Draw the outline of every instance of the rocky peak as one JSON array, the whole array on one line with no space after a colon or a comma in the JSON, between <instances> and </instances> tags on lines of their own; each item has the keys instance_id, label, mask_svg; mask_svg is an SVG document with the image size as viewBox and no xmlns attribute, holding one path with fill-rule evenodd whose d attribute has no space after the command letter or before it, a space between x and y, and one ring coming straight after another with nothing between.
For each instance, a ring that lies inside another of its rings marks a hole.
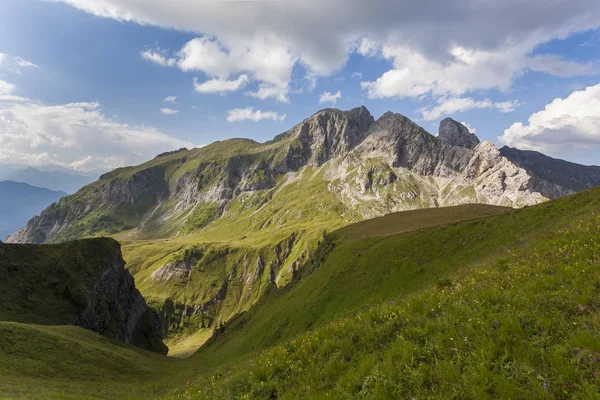
<instances>
[{"instance_id":1,"label":"rocky peak","mask_svg":"<svg viewBox=\"0 0 600 400\"><path fill-rule=\"evenodd\" d=\"M429 175L446 176L451 174L455 171L464 168L472 155L472 150L452 146L436 138L408 118L400 114L390 112L386 112L370 127L367 138L358 148L356 154L362 159L380 157L392 166L405 168L422 175Z\"/></svg>"},{"instance_id":2,"label":"rocky peak","mask_svg":"<svg viewBox=\"0 0 600 400\"><path fill-rule=\"evenodd\" d=\"M451 118L446 118L440 122L438 138L443 141L451 145L465 148L474 149L480 142L476 135L470 132L467 127Z\"/></svg>"},{"instance_id":3,"label":"rocky peak","mask_svg":"<svg viewBox=\"0 0 600 400\"><path fill-rule=\"evenodd\" d=\"M338 109L323 109L313 115L283 134L278 136L275 140L280 140L286 138L295 138L291 145L291 153L289 158L293 158L298 165L289 165L293 169L308 163L319 166L333 158L344 156L364 140L370 127L373 123L374 119L366 107L362 106L348 111L342 111Z\"/></svg>"}]
</instances>

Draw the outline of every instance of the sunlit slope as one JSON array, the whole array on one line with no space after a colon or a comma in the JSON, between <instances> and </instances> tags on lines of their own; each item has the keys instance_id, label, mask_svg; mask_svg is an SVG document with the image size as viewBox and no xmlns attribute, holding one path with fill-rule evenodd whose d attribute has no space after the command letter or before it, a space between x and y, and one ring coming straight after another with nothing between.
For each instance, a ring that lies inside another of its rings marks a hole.
<instances>
[{"instance_id":1,"label":"sunlit slope","mask_svg":"<svg viewBox=\"0 0 600 400\"><path fill-rule=\"evenodd\" d=\"M123 246L124 256L128 262L128 268L135 276L137 285L145 296L159 308L170 315L171 336L187 336L198 330L212 329L240 313L248 310L265 294L282 287L278 277L285 273L298 278L310 273L311 254L323 239L324 232L330 231L335 224L324 215L322 219L315 215L310 215L305 226L299 225L283 234L275 229L266 228L255 236L244 239L236 238L234 230L230 230L230 242L204 242L215 229L225 221L219 221L207 232L166 240L125 242ZM341 232L350 232L358 231L380 235L403 232L507 212L507 208L485 205L465 205L454 207L397 213L380 220L367 221L345 228ZM163 279L163 274L171 273L171 279ZM165 307L173 301L172 312ZM312 228L308 226L308 221L315 221ZM282 235L279 241L274 241L277 235ZM289 265L289 260L301 260ZM197 307L202 307L202 314L197 312Z\"/></svg>"},{"instance_id":2,"label":"sunlit slope","mask_svg":"<svg viewBox=\"0 0 600 400\"><path fill-rule=\"evenodd\" d=\"M207 362L231 362L210 376L202 377L186 389L191 398L403 398L407 397L520 398L597 398L600 387L600 266L600 190L596 189L541 205L493 217L388 237L338 241L315 272L286 292L266 296L255 309L235 320L213 341L192 358ZM253 356L258 349L282 344Z\"/></svg>"},{"instance_id":3,"label":"sunlit slope","mask_svg":"<svg viewBox=\"0 0 600 400\"><path fill-rule=\"evenodd\" d=\"M372 306L392 301L401 301L407 296L460 279L483 265L491 265L530 245L544 245L556 231L576 221L593 222L595 212L600 208L600 189L524 209L511 211L501 215L413 232L384 237L371 237L349 240L335 233L321 244L321 252L314 255L314 272L287 290L270 293L250 311L235 319L194 357L206 360L233 360L274 344L285 342L307 330L324 326L332 321L358 312Z\"/></svg>"}]
</instances>

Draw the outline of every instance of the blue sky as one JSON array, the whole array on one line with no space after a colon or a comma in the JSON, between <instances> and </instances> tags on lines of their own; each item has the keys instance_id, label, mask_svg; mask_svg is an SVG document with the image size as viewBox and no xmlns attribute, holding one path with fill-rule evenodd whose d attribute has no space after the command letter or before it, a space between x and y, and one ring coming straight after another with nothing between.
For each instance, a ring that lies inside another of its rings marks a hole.
<instances>
[{"instance_id":1,"label":"blue sky","mask_svg":"<svg viewBox=\"0 0 600 400\"><path fill-rule=\"evenodd\" d=\"M448 21L448 11L430 12L425 2L381 0L381 12L363 9L364 3L325 1L248 2L237 12L231 2L175 2L120 0L67 0L61 1L11 0L0 3L0 94L0 163L95 171L141 162L161 151L184 145L200 145L233 137L246 137L265 142L318 110L329 106L344 109L365 105L376 118L387 110L404 114L435 135L440 120L447 116L468 123L482 140L543 151L551 155L587 164L597 164L600 146L600 106L600 65L600 8L595 1L556 1L552 8L533 0L526 10L519 2L508 1L503 8L461 9L467 2L449 1L457 21ZM332 94L336 101L319 102L325 92ZM194 78L199 85L211 80L211 85L195 91ZM259 96L261 88L274 93L270 96ZM531 13L531 18L513 18L513 15ZM558 98L562 101L546 110L546 106ZM163 101L173 95L176 101ZM393 17L395 12L408 18Z\"/></svg>"}]
</instances>

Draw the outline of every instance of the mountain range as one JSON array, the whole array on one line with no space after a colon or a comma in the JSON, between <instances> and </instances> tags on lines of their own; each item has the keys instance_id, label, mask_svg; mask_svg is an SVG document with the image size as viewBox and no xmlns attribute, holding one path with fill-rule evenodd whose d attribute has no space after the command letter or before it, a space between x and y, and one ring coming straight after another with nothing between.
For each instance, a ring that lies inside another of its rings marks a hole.
<instances>
[{"instance_id":1,"label":"mountain range","mask_svg":"<svg viewBox=\"0 0 600 400\"><path fill-rule=\"evenodd\" d=\"M505 147L499 150L489 142L482 142L463 125L449 118L441 121L438 136L433 136L404 116L388 112L376 121L364 106L348 111L323 109L273 140L262 144L246 139L233 139L215 143L199 149L168 152L140 166L120 168L101 176L99 180L47 210L10 239L23 242L49 242L71 238L123 232L130 239L161 238L181 235L252 213L258 216L269 208L271 213L249 230L263 229L270 224L290 225L292 219L301 221L303 217L285 210L286 216L280 215L284 204L277 205L287 192L308 200L307 193L301 193L308 185L315 185L332 203L327 205L311 204L327 212L336 209L338 225L397 211L469 203L481 203L515 207L530 205L600 185L600 167L589 167L558 160L539 154Z\"/></svg>"},{"instance_id":2,"label":"mountain range","mask_svg":"<svg viewBox=\"0 0 600 400\"><path fill-rule=\"evenodd\" d=\"M265 144L246 139L230 139L197 149L166 152L139 166L119 168L53 204L0 245L0 315L1 358L0 388L10 394L27 393L34 397L149 398L311 398L327 393L336 398L446 397L450 393L472 393L474 397L524 398L545 397L547 389L559 399L597 393L597 339L598 269L597 242L599 191L599 167L577 165L537 153L483 143L463 125L449 118L442 120L436 137L402 115L389 112L375 120L364 106L349 110L323 109ZM179 361L129 348L129 343L161 354L168 350L170 357L191 357ZM67 323L100 333L102 337L59 325ZM37 384L24 389L25 376ZM109 235L112 239L74 240Z\"/></svg>"},{"instance_id":3,"label":"mountain range","mask_svg":"<svg viewBox=\"0 0 600 400\"><path fill-rule=\"evenodd\" d=\"M9 181L0 181L0 239L4 239L7 236L15 232L26 223L31 217L39 214L48 206L63 197L67 196L67 193L59 191L52 191L47 189L35 187L24 183Z\"/></svg>"},{"instance_id":4,"label":"mountain range","mask_svg":"<svg viewBox=\"0 0 600 400\"><path fill-rule=\"evenodd\" d=\"M267 143L260 143L247 139L230 139L192 150L183 149L162 154L142 165L117 169L101 176L99 180L50 206L7 240L16 243L50 243L82 238L109 235L123 242L123 255L140 291L162 316L168 339L197 335L206 338L215 328L254 306L266 294L310 273L311 258L327 233L350 224L395 212L476 203L515 208L533 205L600 185L599 168L572 164L536 153L507 148L497 149L491 142L482 142L463 125L449 118L442 120L436 137L402 115L387 111L376 121L364 106L347 111L323 109Z\"/></svg>"},{"instance_id":5,"label":"mountain range","mask_svg":"<svg viewBox=\"0 0 600 400\"><path fill-rule=\"evenodd\" d=\"M15 167L2 170L0 170L0 180L8 180L18 182L26 183L32 186L49 189L55 191L62 191L71 194L75 192L87 184L95 180L95 178L89 175L74 174L61 171L50 171L29 167L21 168Z\"/></svg>"}]
</instances>

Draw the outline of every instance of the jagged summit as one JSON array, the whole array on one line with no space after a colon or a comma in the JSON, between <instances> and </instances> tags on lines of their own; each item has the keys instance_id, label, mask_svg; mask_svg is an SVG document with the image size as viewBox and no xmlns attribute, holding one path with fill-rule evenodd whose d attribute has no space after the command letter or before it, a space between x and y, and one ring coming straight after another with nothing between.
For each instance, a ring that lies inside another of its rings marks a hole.
<instances>
[{"instance_id":1,"label":"jagged summit","mask_svg":"<svg viewBox=\"0 0 600 400\"><path fill-rule=\"evenodd\" d=\"M237 223L246 210L252 210L251 231L275 224L282 227L296 222L311 223L305 216L316 210L333 213L345 222L344 213L359 219L402 210L468 203L481 203L519 207L564 195L597 182L595 173L582 185L575 185L553 172L563 164L544 163L543 168L536 168L506 151L499 152L491 143L484 144L463 125L448 117L441 122L438 137L434 136L405 116L394 112L386 112L376 121L366 107L362 106L347 111L331 108L320 110L269 142L259 143L249 139L231 139L213 143L202 148L172 152L138 166L121 168L103 175L101 179L49 208L8 239L9 242L36 242L59 241L102 234L126 232L129 238L178 236L204 229L220 221ZM289 201L297 198L307 202L290 210ZM329 203L319 205L321 199L328 199ZM522 156L532 160L528 152Z\"/></svg>"},{"instance_id":2,"label":"jagged summit","mask_svg":"<svg viewBox=\"0 0 600 400\"><path fill-rule=\"evenodd\" d=\"M443 141L452 145L465 148L474 149L480 142L477 136L469 131L467 127L451 118L445 118L440 122L438 138Z\"/></svg>"}]
</instances>

